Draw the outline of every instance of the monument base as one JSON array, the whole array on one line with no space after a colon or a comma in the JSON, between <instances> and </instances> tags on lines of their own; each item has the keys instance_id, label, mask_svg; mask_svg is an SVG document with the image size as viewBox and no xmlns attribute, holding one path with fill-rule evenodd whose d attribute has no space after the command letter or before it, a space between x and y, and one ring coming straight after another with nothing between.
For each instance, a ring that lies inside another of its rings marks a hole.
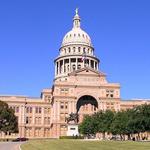
<instances>
[{"instance_id":1,"label":"monument base","mask_svg":"<svg viewBox=\"0 0 150 150\"><path fill-rule=\"evenodd\" d=\"M79 135L78 126L77 124L68 124L67 136L78 136Z\"/></svg>"}]
</instances>

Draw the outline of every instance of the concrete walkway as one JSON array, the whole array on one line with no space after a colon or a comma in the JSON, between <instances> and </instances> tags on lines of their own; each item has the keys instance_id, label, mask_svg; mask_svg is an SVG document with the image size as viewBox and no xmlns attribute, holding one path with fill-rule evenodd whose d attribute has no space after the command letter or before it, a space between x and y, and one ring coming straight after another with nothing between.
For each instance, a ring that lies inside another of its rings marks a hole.
<instances>
[{"instance_id":1,"label":"concrete walkway","mask_svg":"<svg viewBox=\"0 0 150 150\"><path fill-rule=\"evenodd\" d=\"M21 150L19 149L20 145L24 142L0 142L0 150Z\"/></svg>"}]
</instances>

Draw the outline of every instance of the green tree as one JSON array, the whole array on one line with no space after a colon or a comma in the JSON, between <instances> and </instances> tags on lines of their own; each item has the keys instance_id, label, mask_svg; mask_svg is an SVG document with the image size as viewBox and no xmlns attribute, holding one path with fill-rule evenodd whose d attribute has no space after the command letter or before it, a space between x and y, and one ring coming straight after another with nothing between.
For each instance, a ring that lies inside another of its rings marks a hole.
<instances>
[{"instance_id":1,"label":"green tree","mask_svg":"<svg viewBox=\"0 0 150 150\"><path fill-rule=\"evenodd\" d=\"M96 123L96 126L97 132L102 133L103 133L103 138L105 138L105 134L106 132L109 133L111 132L110 128L111 130L111 125L113 121L114 117L114 112L111 111L111 110L108 110L104 111L100 111L96 113L95 113L93 118L96 118L94 119Z\"/></svg>"},{"instance_id":2,"label":"green tree","mask_svg":"<svg viewBox=\"0 0 150 150\"><path fill-rule=\"evenodd\" d=\"M18 123L17 118L14 113L14 110L10 108L9 108L8 104L2 101L0 101L0 131L6 133L17 133L18 131Z\"/></svg>"},{"instance_id":3,"label":"green tree","mask_svg":"<svg viewBox=\"0 0 150 150\"><path fill-rule=\"evenodd\" d=\"M128 135L128 130L129 132L128 125L129 113L126 112L128 111L119 111L121 112L117 112L114 117L114 119L111 125L111 130L112 134L116 135L120 135L121 140L124 140L124 135Z\"/></svg>"},{"instance_id":4,"label":"green tree","mask_svg":"<svg viewBox=\"0 0 150 150\"><path fill-rule=\"evenodd\" d=\"M139 133L140 134L141 132L145 132L145 131L149 132L150 130L150 105L144 104L145 105L141 105L136 107L132 109L132 115L130 116L129 123L128 123L130 127L131 133L134 134L134 133L138 134L138 139L140 139Z\"/></svg>"},{"instance_id":5,"label":"green tree","mask_svg":"<svg viewBox=\"0 0 150 150\"><path fill-rule=\"evenodd\" d=\"M79 126L79 132L84 135L90 137L88 136L95 135L96 131L96 122L94 120L93 116L86 115L83 120L81 124Z\"/></svg>"}]
</instances>

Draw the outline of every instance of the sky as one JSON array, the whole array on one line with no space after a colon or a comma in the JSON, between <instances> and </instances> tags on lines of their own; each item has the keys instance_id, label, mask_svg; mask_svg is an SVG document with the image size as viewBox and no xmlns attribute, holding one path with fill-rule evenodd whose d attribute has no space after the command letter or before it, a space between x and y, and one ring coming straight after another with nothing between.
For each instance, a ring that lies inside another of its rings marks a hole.
<instances>
[{"instance_id":1,"label":"sky","mask_svg":"<svg viewBox=\"0 0 150 150\"><path fill-rule=\"evenodd\" d=\"M81 18L81 26L90 36L95 49L95 54L100 60L100 70L106 73L108 82L113 82L120 83L121 87L121 99L146 98L146 99L150 98L150 0L91 0L57 0L53 1L47 0L1 0L0 3L0 95L21 95L39 97L43 88L51 88L53 83L54 75L54 60L58 55L63 37L72 27L72 20L75 13L75 8L79 7L79 14Z\"/></svg>"}]
</instances>

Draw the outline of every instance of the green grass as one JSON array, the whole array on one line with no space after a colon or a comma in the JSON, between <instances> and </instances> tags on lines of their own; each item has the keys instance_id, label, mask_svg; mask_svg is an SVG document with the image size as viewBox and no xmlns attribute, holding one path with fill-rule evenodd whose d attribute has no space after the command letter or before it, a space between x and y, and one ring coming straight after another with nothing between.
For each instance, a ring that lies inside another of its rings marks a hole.
<instances>
[{"instance_id":1,"label":"green grass","mask_svg":"<svg viewBox=\"0 0 150 150\"><path fill-rule=\"evenodd\" d=\"M125 142L117 141L93 141L69 140L32 140L25 143L22 145L21 146L22 150L150 150L150 142L135 142L123 141Z\"/></svg>"}]
</instances>

